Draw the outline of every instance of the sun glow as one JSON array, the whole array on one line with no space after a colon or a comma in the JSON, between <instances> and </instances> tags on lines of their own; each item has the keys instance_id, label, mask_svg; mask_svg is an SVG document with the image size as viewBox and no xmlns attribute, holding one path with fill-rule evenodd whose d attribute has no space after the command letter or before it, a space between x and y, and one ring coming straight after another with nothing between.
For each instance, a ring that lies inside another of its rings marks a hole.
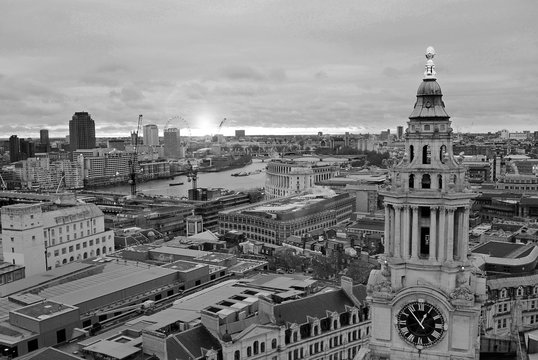
<instances>
[{"instance_id":1,"label":"sun glow","mask_svg":"<svg viewBox=\"0 0 538 360\"><path fill-rule=\"evenodd\" d=\"M206 114L202 114L196 117L196 121L194 125L191 125L193 128L198 129L202 132L206 134L210 134L213 133L216 127L215 122L215 120L213 116Z\"/></svg>"}]
</instances>

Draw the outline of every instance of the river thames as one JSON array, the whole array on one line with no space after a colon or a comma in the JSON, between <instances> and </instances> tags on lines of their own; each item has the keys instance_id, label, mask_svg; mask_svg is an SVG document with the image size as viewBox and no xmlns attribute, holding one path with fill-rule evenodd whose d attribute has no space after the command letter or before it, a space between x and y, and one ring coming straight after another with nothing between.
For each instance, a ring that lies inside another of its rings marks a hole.
<instances>
[{"instance_id":1,"label":"river thames","mask_svg":"<svg viewBox=\"0 0 538 360\"><path fill-rule=\"evenodd\" d=\"M213 188L222 188L239 191L257 188L261 188L265 186L265 171L266 163L259 159L253 159L252 163L244 167L220 172L198 173L198 187ZM137 184L137 191L142 194L181 197L188 196L188 191L192 186L192 182L188 182L187 176L181 175L171 179L154 180ZM121 185L119 186L99 187L91 190L127 195L130 194L130 185ZM230 175L238 172L247 172L254 173L248 176L236 177ZM182 185L170 186L171 183L183 183ZM263 170L257 174L252 172Z\"/></svg>"}]
</instances>

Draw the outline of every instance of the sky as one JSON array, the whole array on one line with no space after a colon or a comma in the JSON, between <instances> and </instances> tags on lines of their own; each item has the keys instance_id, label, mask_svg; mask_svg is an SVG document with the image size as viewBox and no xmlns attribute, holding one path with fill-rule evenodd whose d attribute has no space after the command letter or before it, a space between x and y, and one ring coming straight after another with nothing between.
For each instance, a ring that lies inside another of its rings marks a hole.
<instances>
[{"instance_id":1,"label":"sky","mask_svg":"<svg viewBox=\"0 0 538 360\"><path fill-rule=\"evenodd\" d=\"M156 124L162 133L164 126L181 128L182 135L233 134L236 129L245 129L247 135L262 134L370 133L405 126L414 104L417 89L423 77L426 47L433 46L437 53L434 60L447 111L451 115L455 131L470 132L538 130L538 5L535 0L477 0L473 1L399 0L143 0L46 0L1 0L0 8L0 137L18 136L38 138L40 129L49 129L50 137L62 137L68 135L68 124L74 112L87 111L95 121L97 137L128 136L136 127L139 114L143 114L143 125Z\"/></svg>"}]
</instances>

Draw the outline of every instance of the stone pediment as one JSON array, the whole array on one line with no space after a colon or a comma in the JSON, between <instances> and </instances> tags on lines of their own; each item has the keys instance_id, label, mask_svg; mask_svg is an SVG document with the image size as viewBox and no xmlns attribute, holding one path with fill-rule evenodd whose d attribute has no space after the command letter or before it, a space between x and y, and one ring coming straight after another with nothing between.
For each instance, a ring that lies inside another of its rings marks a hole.
<instances>
[{"instance_id":1,"label":"stone pediment","mask_svg":"<svg viewBox=\"0 0 538 360\"><path fill-rule=\"evenodd\" d=\"M246 340L250 338L256 338L263 335L273 333L278 334L280 330L280 327L272 325L268 325L252 324L241 332L233 336L234 341L241 340Z\"/></svg>"}]
</instances>

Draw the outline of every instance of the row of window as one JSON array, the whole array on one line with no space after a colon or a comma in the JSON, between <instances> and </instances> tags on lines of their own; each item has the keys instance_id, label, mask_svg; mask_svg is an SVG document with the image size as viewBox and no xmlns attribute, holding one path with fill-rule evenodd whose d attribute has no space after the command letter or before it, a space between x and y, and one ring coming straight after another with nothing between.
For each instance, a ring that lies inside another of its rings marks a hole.
<instances>
[{"instance_id":1,"label":"row of window","mask_svg":"<svg viewBox=\"0 0 538 360\"><path fill-rule=\"evenodd\" d=\"M256 340L257 341L254 341L252 345L248 346L246 350L246 356L249 357L253 355L256 355L260 353L264 353L265 351L265 342L260 342ZM240 360L241 358L241 351L237 349L234 353L234 360ZM276 349L277 345L277 339L272 339L271 342L271 347L272 349Z\"/></svg>"},{"instance_id":2,"label":"row of window","mask_svg":"<svg viewBox=\"0 0 538 360\"><path fill-rule=\"evenodd\" d=\"M508 298L509 296L508 289L504 288L499 291L499 298ZM517 296L524 296L525 294L525 290L523 286L521 286L517 288L515 294ZM538 295L538 285L535 285L532 290L532 295ZM530 292L529 290L529 294L530 296Z\"/></svg>"},{"instance_id":3,"label":"row of window","mask_svg":"<svg viewBox=\"0 0 538 360\"><path fill-rule=\"evenodd\" d=\"M91 240L82 242L82 248L86 248L88 243L90 247L94 245L94 241L92 238ZM99 244L100 242L105 243L106 241L106 236L102 236L101 239L98 237L95 238L95 244ZM81 243L75 244L76 250L79 250L81 246ZM55 239L52 239L50 245L51 246L57 245L56 244L54 240ZM69 247L69 252L73 252L73 245ZM108 240L111 240L112 236L113 235L108 234ZM47 241L44 242L46 248L47 247L50 246L49 245ZM70 238L68 234L67 239L67 241L70 241ZM60 238L60 243L62 243L61 239L63 238L61 236ZM73 240L77 239L76 235ZM64 247L63 249L64 249L68 247Z\"/></svg>"},{"instance_id":4,"label":"row of window","mask_svg":"<svg viewBox=\"0 0 538 360\"><path fill-rule=\"evenodd\" d=\"M421 125L411 125L411 131L418 131L422 129L425 131L431 131L431 126L434 126L434 129L436 129L441 131L445 131L445 124L435 125L426 124L422 125L422 128Z\"/></svg>"},{"instance_id":5,"label":"row of window","mask_svg":"<svg viewBox=\"0 0 538 360\"><path fill-rule=\"evenodd\" d=\"M505 189L518 190L537 190L538 188L538 187L534 186L504 186L501 188Z\"/></svg>"},{"instance_id":6,"label":"row of window","mask_svg":"<svg viewBox=\"0 0 538 360\"><path fill-rule=\"evenodd\" d=\"M88 253L89 252L80 253L76 255L76 259L73 255L68 258L67 257L60 261L60 259L56 259L55 263L55 267L59 267L63 264L66 264L75 261L91 258L98 256L105 255L107 254L107 249L106 247L102 247L102 249L98 248L94 250L93 249ZM109 246L109 253L113 251L111 246L110 248ZM52 269L52 267L48 265L48 270ZM50 255L50 253L47 254ZM195 284L198 285L200 284Z\"/></svg>"},{"instance_id":7,"label":"row of window","mask_svg":"<svg viewBox=\"0 0 538 360\"><path fill-rule=\"evenodd\" d=\"M355 346L351 346L346 350L337 351L335 353L329 354L329 360L339 360L346 359L346 351L347 351L347 359L353 359L360 349L362 345L357 345ZM288 352L288 360L294 360L306 358L310 358L313 354L314 355L323 351L323 342L320 342L321 346L319 351L315 352L312 351L312 343L310 346L310 351L309 356L305 356L305 353L303 348L293 350ZM317 343L313 345L319 345Z\"/></svg>"},{"instance_id":8,"label":"row of window","mask_svg":"<svg viewBox=\"0 0 538 360\"><path fill-rule=\"evenodd\" d=\"M76 250L77 251L81 249L81 244L79 243L74 246L64 247L60 249L55 249L54 252L54 256L56 257L60 255L60 250L62 255L69 253L67 252L72 253ZM82 245L82 249L86 248L88 247L87 242L83 242ZM89 247L93 247L93 240L89 240ZM51 257L52 256L51 251L47 252L47 257ZM103 253L106 253L106 246L103 246L102 249ZM96 245L99 244L99 239L96 239ZM109 247L109 251L112 252L112 247ZM99 247L95 250L99 251Z\"/></svg>"}]
</instances>

